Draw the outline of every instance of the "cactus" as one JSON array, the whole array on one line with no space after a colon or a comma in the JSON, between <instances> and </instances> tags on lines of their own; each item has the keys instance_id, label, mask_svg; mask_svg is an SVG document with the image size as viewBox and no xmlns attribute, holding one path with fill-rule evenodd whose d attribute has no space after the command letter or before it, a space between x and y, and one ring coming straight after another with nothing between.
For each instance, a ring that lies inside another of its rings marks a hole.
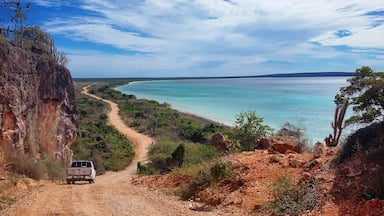
<instances>
[{"instance_id":1,"label":"cactus","mask_svg":"<svg viewBox=\"0 0 384 216\"><path fill-rule=\"evenodd\" d=\"M342 105L338 105L335 110L334 120L335 121L331 123L331 125L333 129L333 137L331 134L327 137L325 138L325 142L327 146L331 146L332 147L337 146L343 129L345 128L345 123L343 126L343 123L345 115L348 105L349 105L348 100L345 100L343 104Z\"/></svg>"}]
</instances>

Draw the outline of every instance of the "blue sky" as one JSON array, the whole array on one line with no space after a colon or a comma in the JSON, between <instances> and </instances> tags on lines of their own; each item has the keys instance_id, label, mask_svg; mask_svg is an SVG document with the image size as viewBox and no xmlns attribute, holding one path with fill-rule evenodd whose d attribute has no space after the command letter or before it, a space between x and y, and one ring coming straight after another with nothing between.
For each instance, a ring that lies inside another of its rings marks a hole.
<instances>
[{"instance_id":1,"label":"blue sky","mask_svg":"<svg viewBox=\"0 0 384 216\"><path fill-rule=\"evenodd\" d=\"M384 0L272 0L114 0L29 0L32 4L26 23L32 25L39 25L45 30L51 33L59 50L66 53L70 60L68 65L73 77L158 77L181 76L217 76L256 75L276 73L333 71L352 71L366 64L377 71L384 71Z\"/></svg>"}]
</instances>

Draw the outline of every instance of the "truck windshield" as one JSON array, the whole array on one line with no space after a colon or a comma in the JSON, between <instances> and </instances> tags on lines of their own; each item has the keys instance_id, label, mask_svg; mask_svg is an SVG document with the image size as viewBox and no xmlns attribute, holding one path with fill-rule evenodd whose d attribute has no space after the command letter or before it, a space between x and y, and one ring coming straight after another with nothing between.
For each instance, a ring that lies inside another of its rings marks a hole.
<instances>
[{"instance_id":1,"label":"truck windshield","mask_svg":"<svg viewBox=\"0 0 384 216\"><path fill-rule=\"evenodd\" d=\"M90 162L88 161L74 161L73 163L72 161L71 167L92 167Z\"/></svg>"}]
</instances>

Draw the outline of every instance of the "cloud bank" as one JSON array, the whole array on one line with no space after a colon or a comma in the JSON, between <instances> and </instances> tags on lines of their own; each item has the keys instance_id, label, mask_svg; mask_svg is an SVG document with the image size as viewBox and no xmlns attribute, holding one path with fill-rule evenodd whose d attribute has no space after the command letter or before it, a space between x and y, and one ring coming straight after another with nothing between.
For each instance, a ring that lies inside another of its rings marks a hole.
<instances>
[{"instance_id":1,"label":"cloud bank","mask_svg":"<svg viewBox=\"0 0 384 216\"><path fill-rule=\"evenodd\" d=\"M51 33L60 49L67 53L71 61L69 66L75 77L104 76L127 77L201 76L259 75L257 74L320 71L352 71L363 65L368 65L377 70L384 70L384 41L382 37L384 30L384 6L381 1L370 1L356 0L346 1L338 0L332 1L324 0L310 1L288 0L283 1L225 0L180 0L176 1L158 0L98 0L56 1L36 0L31 2L43 10L45 19L40 21L42 26Z\"/></svg>"}]
</instances>

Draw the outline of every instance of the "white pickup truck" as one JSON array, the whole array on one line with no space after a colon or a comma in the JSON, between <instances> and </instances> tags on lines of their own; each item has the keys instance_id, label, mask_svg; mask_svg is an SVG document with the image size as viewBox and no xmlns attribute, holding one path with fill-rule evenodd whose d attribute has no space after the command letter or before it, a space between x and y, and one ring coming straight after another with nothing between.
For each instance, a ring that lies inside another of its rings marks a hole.
<instances>
[{"instance_id":1,"label":"white pickup truck","mask_svg":"<svg viewBox=\"0 0 384 216\"><path fill-rule=\"evenodd\" d=\"M96 173L93 162L88 160L73 160L70 167L66 168L66 180L67 184L75 183L75 181L87 181L90 183L94 183L96 175Z\"/></svg>"}]
</instances>

